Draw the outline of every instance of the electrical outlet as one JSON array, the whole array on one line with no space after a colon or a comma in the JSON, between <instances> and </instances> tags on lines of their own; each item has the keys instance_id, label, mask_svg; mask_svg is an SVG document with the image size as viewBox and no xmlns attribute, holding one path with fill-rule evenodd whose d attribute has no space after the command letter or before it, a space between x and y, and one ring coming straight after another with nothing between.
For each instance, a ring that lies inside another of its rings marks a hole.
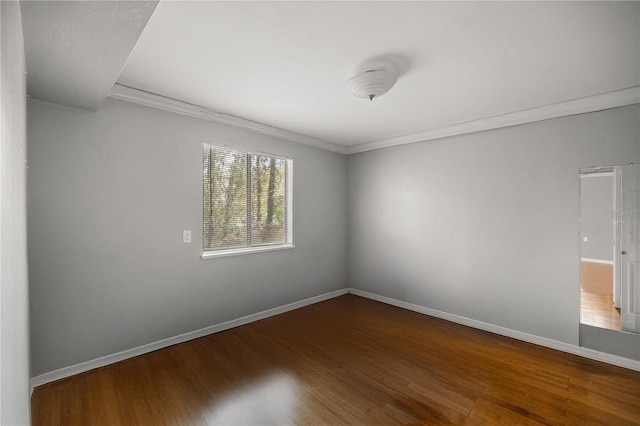
<instances>
[{"instance_id":1,"label":"electrical outlet","mask_svg":"<svg viewBox=\"0 0 640 426\"><path fill-rule=\"evenodd\" d=\"M191 243L191 230L183 230L183 243Z\"/></svg>"},{"instance_id":2,"label":"electrical outlet","mask_svg":"<svg viewBox=\"0 0 640 426\"><path fill-rule=\"evenodd\" d=\"M583 238L583 242L588 242L588 237L584 236Z\"/></svg>"}]
</instances>

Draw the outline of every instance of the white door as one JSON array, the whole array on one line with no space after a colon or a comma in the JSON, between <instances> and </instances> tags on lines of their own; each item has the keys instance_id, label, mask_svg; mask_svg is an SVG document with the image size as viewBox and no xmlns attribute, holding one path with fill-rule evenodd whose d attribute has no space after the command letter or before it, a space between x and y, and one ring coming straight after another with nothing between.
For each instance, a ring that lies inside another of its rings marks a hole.
<instances>
[{"instance_id":1,"label":"white door","mask_svg":"<svg viewBox=\"0 0 640 426\"><path fill-rule=\"evenodd\" d=\"M623 331L640 332L640 165L616 166L616 172L620 174L619 181L616 216L619 222L620 236L619 252L620 256L621 312L622 327Z\"/></svg>"}]
</instances>

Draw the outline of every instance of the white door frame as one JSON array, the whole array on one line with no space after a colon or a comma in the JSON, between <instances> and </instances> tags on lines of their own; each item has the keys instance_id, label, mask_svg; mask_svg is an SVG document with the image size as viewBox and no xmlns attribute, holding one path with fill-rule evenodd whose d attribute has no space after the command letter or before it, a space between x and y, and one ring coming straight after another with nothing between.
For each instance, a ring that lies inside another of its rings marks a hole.
<instances>
[{"instance_id":1,"label":"white door frame","mask_svg":"<svg viewBox=\"0 0 640 426\"><path fill-rule=\"evenodd\" d=\"M621 294L620 300L621 304L621 319L622 331L640 333L640 265L638 248L640 237L639 197L640 183L640 170L638 165L616 166L617 178L616 221L619 225L619 232L615 237L619 242L617 253L620 275L619 279Z\"/></svg>"},{"instance_id":2,"label":"white door frame","mask_svg":"<svg viewBox=\"0 0 640 426\"><path fill-rule=\"evenodd\" d=\"M614 212L612 220L614 236L613 251L613 293L614 307L620 309L621 307L621 254L619 249L621 240L621 224L620 219L615 213L620 211L621 207L621 200L619 195L619 191L621 187L621 174L615 166L613 172L613 200Z\"/></svg>"}]
</instances>

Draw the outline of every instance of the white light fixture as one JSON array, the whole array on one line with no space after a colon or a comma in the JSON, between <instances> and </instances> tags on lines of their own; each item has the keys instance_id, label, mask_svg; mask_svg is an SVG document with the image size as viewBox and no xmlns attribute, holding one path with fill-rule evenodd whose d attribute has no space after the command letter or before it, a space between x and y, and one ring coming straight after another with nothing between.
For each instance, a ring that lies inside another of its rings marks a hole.
<instances>
[{"instance_id":1,"label":"white light fixture","mask_svg":"<svg viewBox=\"0 0 640 426\"><path fill-rule=\"evenodd\" d=\"M397 81L397 77L394 73L381 69L376 70L369 70L354 76L346 81L346 85L350 92L357 97L366 98L373 100L374 97L379 97L391 89Z\"/></svg>"}]
</instances>

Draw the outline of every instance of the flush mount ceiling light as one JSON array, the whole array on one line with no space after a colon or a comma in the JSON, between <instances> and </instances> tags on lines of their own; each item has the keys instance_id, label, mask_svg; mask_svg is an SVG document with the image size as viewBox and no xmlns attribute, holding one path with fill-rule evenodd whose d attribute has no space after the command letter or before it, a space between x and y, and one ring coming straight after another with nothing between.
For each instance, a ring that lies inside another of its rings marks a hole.
<instances>
[{"instance_id":1,"label":"flush mount ceiling light","mask_svg":"<svg viewBox=\"0 0 640 426\"><path fill-rule=\"evenodd\" d=\"M373 100L374 97L378 97L384 94L393 87L397 80L397 76L393 73L382 69L376 70L368 70L363 73L355 75L346 81L346 85L350 92L357 97L366 98Z\"/></svg>"}]
</instances>

